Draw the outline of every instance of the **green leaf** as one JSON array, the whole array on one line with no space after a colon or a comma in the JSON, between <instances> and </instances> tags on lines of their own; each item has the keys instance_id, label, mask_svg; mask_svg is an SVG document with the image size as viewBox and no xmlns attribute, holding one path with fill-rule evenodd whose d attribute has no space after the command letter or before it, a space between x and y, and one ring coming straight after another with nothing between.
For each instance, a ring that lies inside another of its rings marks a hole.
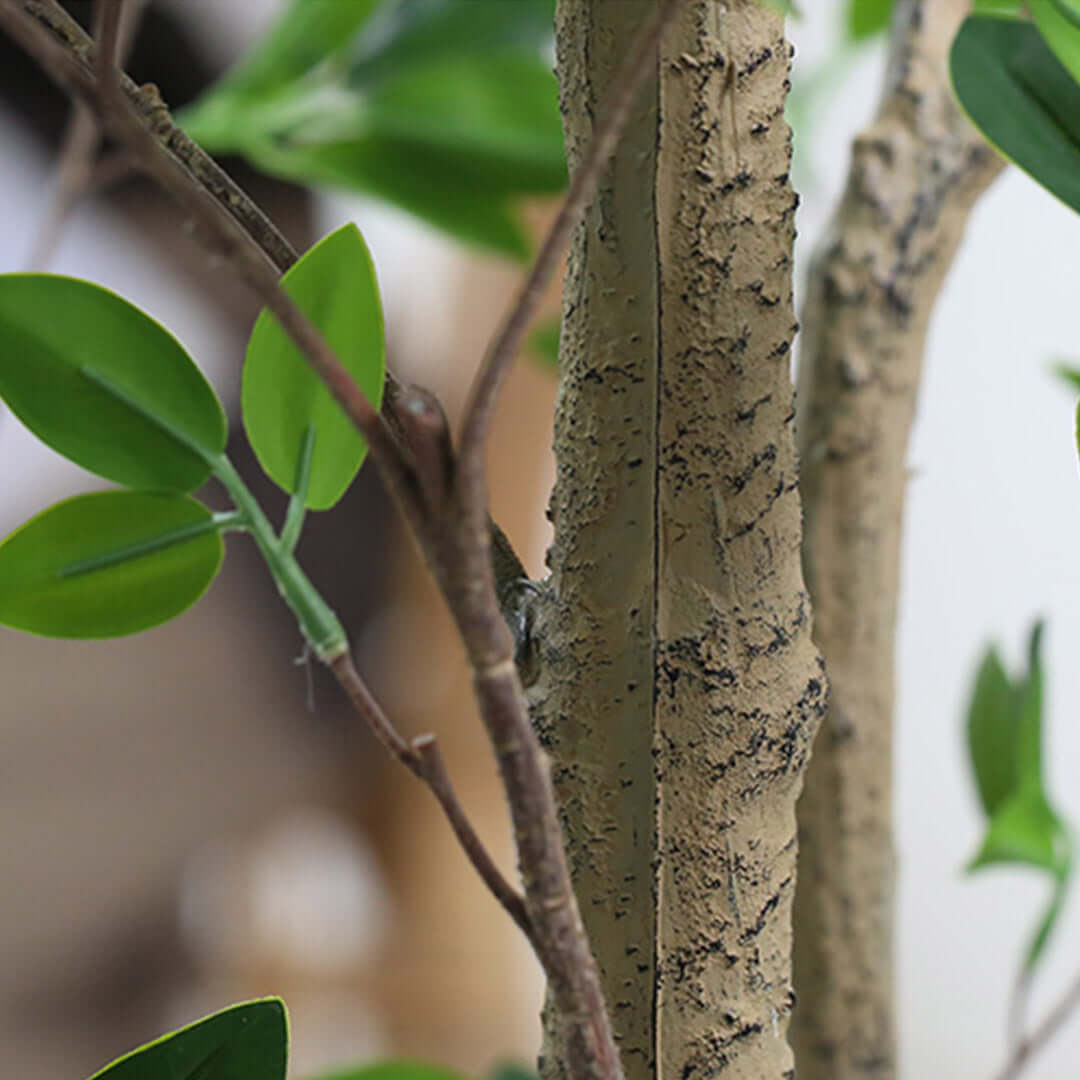
<instances>
[{"instance_id":1,"label":"green leaf","mask_svg":"<svg viewBox=\"0 0 1080 1080\"><path fill-rule=\"evenodd\" d=\"M154 1041L122 1057L93 1076L89 1080L285 1080L288 1034L284 1004L279 999L271 998L233 1006Z\"/></svg>"},{"instance_id":2,"label":"green leaf","mask_svg":"<svg viewBox=\"0 0 1080 1080\"><path fill-rule=\"evenodd\" d=\"M61 638L103 638L135 633L168 621L198 601L220 568L224 548L217 520L202 504L182 493L124 490L81 495L53 505L23 525L0 544L0 623L31 633Z\"/></svg>"},{"instance_id":3,"label":"green leaf","mask_svg":"<svg viewBox=\"0 0 1080 1080\"><path fill-rule=\"evenodd\" d=\"M874 36L888 28L892 12L893 0L849 0L847 15L847 28L849 37L854 41L862 41Z\"/></svg>"},{"instance_id":4,"label":"green leaf","mask_svg":"<svg viewBox=\"0 0 1080 1080\"><path fill-rule=\"evenodd\" d=\"M504 1063L495 1067L489 1074L489 1080L537 1080L537 1074L532 1070L516 1064Z\"/></svg>"},{"instance_id":5,"label":"green leaf","mask_svg":"<svg viewBox=\"0 0 1080 1080\"><path fill-rule=\"evenodd\" d=\"M968 711L967 728L969 754L981 803L989 818L1017 788L1017 768L1015 758L1015 715L1016 695L995 649L990 648L980 665Z\"/></svg>"},{"instance_id":6,"label":"green leaf","mask_svg":"<svg viewBox=\"0 0 1080 1080\"><path fill-rule=\"evenodd\" d=\"M381 4L380 0L294 0L282 16L262 39L217 83L178 115L178 121L196 140L211 145L231 142L243 132L250 113L264 97L272 97L288 83L298 79L348 45Z\"/></svg>"},{"instance_id":7,"label":"green leaf","mask_svg":"<svg viewBox=\"0 0 1080 1080\"><path fill-rule=\"evenodd\" d=\"M442 1067L401 1061L390 1061L335 1071L327 1074L321 1074L314 1080L464 1080L460 1074Z\"/></svg>"},{"instance_id":8,"label":"green leaf","mask_svg":"<svg viewBox=\"0 0 1080 1080\"><path fill-rule=\"evenodd\" d=\"M388 201L464 241L524 259L530 248L514 207L522 196L555 193L566 185L566 171L555 83L549 53L553 37L553 0L401 0L381 8L354 39L348 66L327 65L290 82L232 98L212 115L204 108L180 117L188 133L213 151L240 150L262 169L299 182L334 184Z\"/></svg>"},{"instance_id":9,"label":"green leaf","mask_svg":"<svg viewBox=\"0 0 1080 1080\"><path fill-rule=\"evenodd\" d=\"M1043 680L1041 658L1041 643L1044 625L1040 619L1033 627L1029 641L1027 674L1017 686L1017 725L1015 751L1017 766L1017 783L1019 787L1036 793L1043 798L1042 753Z\"/></svg>"},{"instance_id":10,"label":"green leaf","mask_svg":"<svg viewBox=\"0 0 1080 1080\"><path fill-rule=\"evenodd\" d=\"M1056 57L1071 75L1074 81L1080 80L1080 15L1061 0L1029 0L1029 7L1036 26Z\"/></svg>"},{"instance_id":11,"label":"green leaf","mask_svg":"<svg viewBox=\"0 0 1080 1080\"><path fill-rule=\"evenodd\" d=\"M543 361L544 365L556 370L558 365L561 330L560 320L555 319L537 326L530 336L529 343L532 352Z\"/></svg>"},{"instance_id":12,"label":"green leaf","mask_svg":"<svg viewBox=\"0 0 1080 1080\"><path fill-rule=\"evenodd\" d=\"M1080 389L1080 369L1070 362L1065 360L1060 360L1054 364L1052 370L1054 374L1072 390L1076 390Z\"/></svg>"},{"instance_id":13,"label":"green leaf","mask_svg":"<svg viewBox=\"0 0 1080 1080\"><path fill-rule=\"evenodd\" d=\"M1057 59L1037 29L1028 23L988 16L968 16L954 40L949 61L953 86L960 104L991 144L1074 210L1080 210L1080 87Z\"/></svg>"},{"instance_id":14,"label":"green leaf","mask_svg":"<svg viewBox=\"0 0 1080 1080\"><path fill-rule=\"evenodd\" d=\"M53 274L0 274L0 395L23 423L42 441L80 466L107 479L132 486L190 491L204 484L210 472L209 461L223 453L227 435L225 416L212 389L181 345L163 327L123 298L89 282Z\"/></svg>"},{"instance_id":15,"label":"green leaf","mask_svg":"<svg viewBox=\"0 0 1080 1080\"><path fill-rule=\"evenodd\" d=\"M242 403L244 423L253 448L267 474L288 493L297 494L297 467L309 428L315 431L305 506L318 510L334 506L352 482L367 452L367 445L353 424L268 310L259 315L249 341L243 376ZM375 274L368 250L356 226L348 223L320 241L283 276L282 286L314 323L375 408L380 407L385 377L385 345L382 314Z\"/></svg>"},{"instance_id":16,"label":"green leaf","mask_svg":"<svg viewBox=\"0 0 1080 1080\"><path fill-rule=\"evenodd\" d=\"M1067 833L1060 820L1040 793L1020 791L997 809L990 822L988 831L979 852L966 869L970 872L992 865L1029 865L1056 875L1065 871L1069 861L1069 845Z\"/></svg>"},{"instance_id":17,"label":"green leaf","mask_svg":"<svg viewBox=\"0 0 1080 1080\"><path fill-rule=\"evenodd\" d=\"M999 17L1022 18L1024 11L1024 0L974 0L972 10L974 14Z\"/></svg>"}]
</instances>

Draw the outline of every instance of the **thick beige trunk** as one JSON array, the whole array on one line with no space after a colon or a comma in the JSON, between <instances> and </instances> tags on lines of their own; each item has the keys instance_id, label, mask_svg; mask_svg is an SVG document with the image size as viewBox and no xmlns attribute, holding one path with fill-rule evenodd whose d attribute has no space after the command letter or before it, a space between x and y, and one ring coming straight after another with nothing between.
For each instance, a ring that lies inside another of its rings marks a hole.
<instances>
[{"instance_id":1,"label":"thick beige trunk","mask_svg":"<svg viewBox=\"0 0 1080 1080\"><path fill-rule=\"evenodd\" d=\"M893 985L893 854L891 834L891 755L895 628L902 513L907 477L906 455L929 316L974 202L998 171L998 162L953 104L946 72L947 50L969 0L897 0L884 96L875 120L855 142L849 183L831 227L814 260L803 318L799 388L799 426L805 523L805 571L814 606L814 637L825 658L831 686L830 708L815 748L799 810L799 885L795 907L797 1008L792 1030L801 1080L888 1080L896 1075Z\"/></svg>"},{"instance_id":2,"label":"thick beige trunk","mask_svg":"<svg viewBox=\"0 0 1080 1080\"><path fill-rule=\"evenodd\" d=\"M605 981L628 1077L696 1080L715 1074L757 1080L791 1075L792 1059L784 1036L792 1003L790 922L795 866L794 805L825 691L800 570L800 529L789 361L793 324L791 270L795 199L787 179L791 138L782 114L790 59L780 19L751 0L686 0L663 44L657 81L646 92L571 253L564 304L563 375L556 421L557 483L551 506L555 527L550 596L539 615L543 674L534 691L537 719L553 757L579 895ZM613 69L651 6L646 0L561 0L558 11L559 66L571 163L586 143ZM559 1048L549 1037L543 1068L548 1077L560 1075Z\"/></svg>"}]
</instances>

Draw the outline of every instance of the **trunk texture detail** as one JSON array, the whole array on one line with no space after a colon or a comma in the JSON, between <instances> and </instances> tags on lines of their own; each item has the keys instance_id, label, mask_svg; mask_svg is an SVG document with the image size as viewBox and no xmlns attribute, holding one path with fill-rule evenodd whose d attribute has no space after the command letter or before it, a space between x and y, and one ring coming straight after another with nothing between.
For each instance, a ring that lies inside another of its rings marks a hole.
<instances>
[{"instance_id":1,"label":"trunk texture detail","mask_svg":"<svg viewBox=\"0 0 1080 1080\"><path fill-rule=\"evenodd\" d=\"M793 1075L785 1033L792 1002L790 960L795 861L795 800L823 703L825 679L814 647L800 561L800 517L789 362L794 323L791 285L795 198L788 180L790 134L783 116L790 57L780 18L751 0L686 0L663 42L657 79L637 103L635 117L571 250L564 300L562 378L556 420L557 481L551 505L556 536L548 558L553 575L537 620L543 670L532 696L536 720L550 752L583 913L599 961L628 1078L697 1080L716 1075L757 1080ZM557 19L559 68L571 168L586 143L613 70L651 5L640 0L560 0ZM564 1074L557 1036L550 1026L542 1070L550 1079Z\"/></svg>"},{"instance_id":2,"label":"trunk texture detail","mask_svg":"<svg viewBox=\"0 0 1080 1080\"><path fill-rule=\"evenodd\" d=\"M891 830L891 756L895 629L902 513L907 474L906 451L915 405L927 323L974 201L998 172L999 162L953 103L946 71L947 52L968 0L897 0L883 100L874 121L855 142L848 186L813 263L803 317L798 402L805 528L804 568L814 607L814 637L826 660L831 687L830 708L815 748L799 810L799 885L795 907L797 1008L792 1029L801 1080L891 1080L895 1075L893 963L893 854Z\"/></svg>"}]
</instances>

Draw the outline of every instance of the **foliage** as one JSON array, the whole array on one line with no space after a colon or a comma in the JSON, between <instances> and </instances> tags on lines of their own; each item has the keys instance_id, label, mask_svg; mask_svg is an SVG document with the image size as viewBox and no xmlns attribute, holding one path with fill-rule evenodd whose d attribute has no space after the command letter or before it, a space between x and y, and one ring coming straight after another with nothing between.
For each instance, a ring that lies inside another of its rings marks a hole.
<instances>
[{"instance_id":1,"label":"foliage","mask_svg":"<svg viewBox=\"0 0 1080 1080\"><path fill-rule=\"evenodd\" d=\"M274 28L225 79L177 117L189 134L211 152L239 152L263 169L298 182L335 184L391 202L461 240L518 258L526 257L530 248L514 208L521 196L557 193L565 186L566 174L555 79L551 69L553 0L471 0L404 0L388 5L369 0L295 0Z\"/></svg>"},{"instance_id":2,"label":"foliage","mask_svg":"<svg viewBox=\"0 0 1080 1080\"><path fill-rule=\"evenodd\" d=\"M283 531L276 533L224 454L227 432L222 406L188 354L166 330L129 302L89 282L53 275L0 275L0 396L37 436L78 465L132 489L87 495L62 502L38 515L0 544L0 621L22 630L56 637L108 637L136 632L170 620L199 599L221 566L224 530L250 531L316 655L325 658L344 648L344 631L292 558L305 508L324 509L336 504L355 476L368 450L346 416L268 312L260 314L249 341L244 372L243 419L257 454L271 479L293 496ZM357 228L347 224L314 246L283 278L282 285L329 341L374 404L379 403L385 378L385 351L380 299L370 256ZM188 494L212 474L228 489L234 511L215 515Z\"/></svg>"},{"instance_id":3,"label":"foliage","mask_svg":"<svg viewBox=\"0 0 1080 1080\"><path fill-rule=\"evenodd\" d=\"M987 824L981 848L967 868L972 872L994 865L1029 866L1046 873L1053 887L1050 903L1031 940L1023 963L1026 971L1034 970L1057 919L1072 871L1073 858L1071 834L1054 809L1045 789L1042 762L1043 732L1043 673L1041 656L1042 624L1037 622L1030 635L1027 671L1013 679L1008 675L995 648L988 649L979 668L969 704L967 726L968 746L976 787Z\"/></svg>"}]
</instances>

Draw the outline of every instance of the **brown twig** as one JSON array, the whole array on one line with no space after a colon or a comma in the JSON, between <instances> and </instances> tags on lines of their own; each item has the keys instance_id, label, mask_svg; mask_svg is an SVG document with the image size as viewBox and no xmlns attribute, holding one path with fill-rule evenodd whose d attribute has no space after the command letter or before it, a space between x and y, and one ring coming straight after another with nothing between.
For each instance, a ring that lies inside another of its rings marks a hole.
<instances>
[{"instance_id":1,"label":"brown twig","mask_svg":"<svg viewBox=\"0 0 1080 1080\"><path fill-rule=\"evenodd\" d=\"M111 87L118 80L118 66L122 63L121 54L121 28L128 5L127 0L95 0L94 16L95 22L94 37L96 45L95 54L95 68L100 84Z\"/></svg>"},{"instance_id":2,"label":"brown twig","mask_svg":"<svg viewBox=\"0 0 1080 1080\"><path fill-rule=\"evenodd\" d=\"M1058 1003L1031 1033L1019 1041L1011 1053L1005 1065L994 1080L1015 1080L1029 1060L1040 1050L1046 1046L1070 1017L1080 1006L1080 976L1077 976Z\"/></svg>"},{"instance_id":3,"label":"brown twig","mask_svg":"<svg viewBox=\"0 0 1080 1080\"><path fill-rule=\"evenodd\" d=\"M439 803L462 849L485 885L531 942L533 936L532 927L522 897L503 876L472 826L456 793L433 735L420 736L408 744L387 717L356 670L350 654L346 652L330 664L331 669L358 714L368 725L387 751L429 787Z\"/></svg>"},{"instance_id":4,"label":"brown twig","mask_svg":"<svg viewBox=\"0 0 1080 1080\"><path fill-rule=\"evenodd\" d=\"M110 170L103 171L93 160L100 145L99 124L93 111L82 99L75 99L56 168L56 183L50 207L46 214L28 261L29 269L43 270L50 262L58 245L64 225L81 197L105 181L110 181L116 173ZM142 0L126 3L121 0L118 4L99 3L95 9L94 37L101 37L107 19L116 16L118 37L114 45L117 62L121 63L133 40L143 8Z\"/></svg>"}]
</instances>

